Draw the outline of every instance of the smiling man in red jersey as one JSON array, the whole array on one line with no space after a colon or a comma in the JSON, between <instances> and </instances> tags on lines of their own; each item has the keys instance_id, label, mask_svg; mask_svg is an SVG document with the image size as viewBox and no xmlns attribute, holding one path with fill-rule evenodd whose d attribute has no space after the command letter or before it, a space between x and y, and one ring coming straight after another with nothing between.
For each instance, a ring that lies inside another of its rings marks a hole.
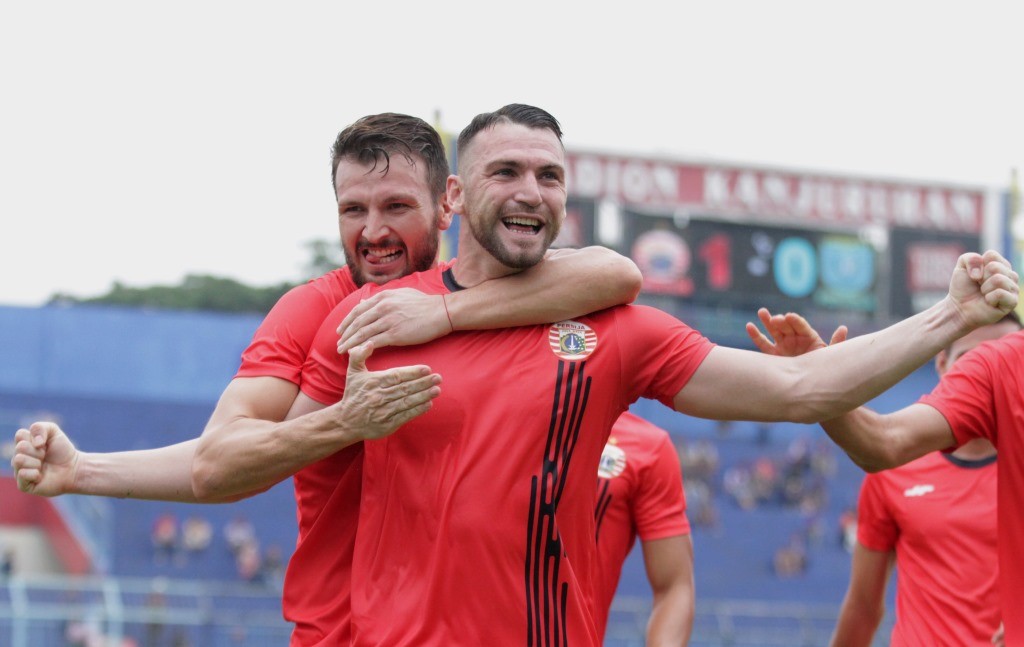
<instances>
[{"instance_id":1,"label":"smiling man in red jersey","mask_svg":"<svg viewBox=\"0 0 1024 647\"><path fill-rule=\"evenodd\" d=\"M353 645L597 645L592 605L596 553L594 515L595 473L612 424L639 396L657 399L681 412L716 419L819 421L840 415L893 385L954 339L997 318L1017 304L1009 265L994 252L961 256L951 278L949 298L930 310L879 332L797 358L771 357L755 352L716 346L671 316L644 306L620 306L550 325L490 331L461 331L420 347L379 349L370 360L375 369L409 364L414 357L444 377L444 389L428 411L394 433L365 439L362 493L352 572ZM514 104L476 117L459 136L459 175L448 178L448 199L461 218L458 262L395 281L388 288L412 287L437 298L527 269L543 257L565 215L565 167L559 122L539 108ZM302 375L302 391L289 417L329 406L345 393L344 358L338 358L336 328L325 325L318 334ZM342 303L331 318L341 318L376 290L365 288Z\"/></svg>"},{"instance_id":2,"label":"smiling man in red jersey","mask_svg":"<svg viewBox=\"0 0 1024 647\"><path fill-rule=\"evenodd\" d=\"M202 438L154 450L101 454L78 451L56 424L39 423L17 433L17 453L12 461L22 490L48 496L70 493L180 501L231 501L263 490L294 473L299 517L299 541L287 572L284 594L284 615L295 624L292 646L329 645L348 642L348 582L360 482L361 446L335 451L334 439L341 433L381 433L424 411L436 381L418 365L374 373L365 370L366 348L350 356L347 399L326 415L280 423L298 391L300 371L315 334L336 304L365 283L381 283L435 265L440 227L450 216L445 194L448 165L440 138L431 126L416 117L386 113L362 118L338 134L332 153L332 177L339 206L339 225L347 265L286 293L266 317L242 357L241 368L221 398ZM446 304L437 299L408 304L404 314L417 322L417 334L429 338L449 333L452 323L466 328L503 326L550 321L632 300L639 288L640 277L631 261L602 248L553 255L528 273L453 295ZM327 520L314 514L331 494L345 491L348 504ZM594 280L591 290L575 290L576 282Z\"/></svg>"}]
</instances>

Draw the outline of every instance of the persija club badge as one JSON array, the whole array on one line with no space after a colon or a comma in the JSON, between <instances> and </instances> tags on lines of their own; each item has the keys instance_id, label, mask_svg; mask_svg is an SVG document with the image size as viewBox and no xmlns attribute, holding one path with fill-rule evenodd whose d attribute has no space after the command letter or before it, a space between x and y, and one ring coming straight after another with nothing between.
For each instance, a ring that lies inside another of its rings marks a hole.
<instances>
[{"instance_id":1,"label":"persija club badge","mask_svg":"<svg viewBox=\"0 0 1024 647\"><path fill-rule=\"evenodd\" d=\"M549 341L554 354L560 358L571 361L585 360L596 349L597 341L597 335L590 327L577 321L570 320L553 324L549 330Z\"/></svg>"}]
</instances>

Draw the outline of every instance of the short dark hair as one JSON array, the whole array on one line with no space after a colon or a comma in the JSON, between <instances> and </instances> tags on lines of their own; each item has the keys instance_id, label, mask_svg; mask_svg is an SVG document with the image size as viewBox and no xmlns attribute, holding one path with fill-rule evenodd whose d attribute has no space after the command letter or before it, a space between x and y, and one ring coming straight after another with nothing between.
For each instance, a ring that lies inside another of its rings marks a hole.
<instances>
[{"instance_id":1,"label":"short dark hair","mask_svg":"<svg viewBox=\"0 0 1024 647\"><path fill-rule=\"evenodd\" d=\"M382 113L363 117L339 132L332 148L332 191L335 187L338 166L343 159L352 159L364 164L372 164L375 170L378 163L383 163L382 173L388 173L391 154L399 154L412 164L416 163L416 156L426 162L426 175L429 187L435 197L440 197L445 191L450 168L443 143L437 131L422 119L398 113Z\"/></svg>"},{"instance_id":2,"label":"short dark hair","mask_svg":"<svg viewBox=\"0 0 1024 647\"><path fill-rule=\"evenodd\" d=\"M461 131L457 141L457 157L461 158L465 149L477 134L500 123L520 124L532 128L545 128L552 131L561 143L562 133L559 122L551 114L540 108L524 104L509 104L496 111L479 114Z\"/></svg>"}]
</instances>

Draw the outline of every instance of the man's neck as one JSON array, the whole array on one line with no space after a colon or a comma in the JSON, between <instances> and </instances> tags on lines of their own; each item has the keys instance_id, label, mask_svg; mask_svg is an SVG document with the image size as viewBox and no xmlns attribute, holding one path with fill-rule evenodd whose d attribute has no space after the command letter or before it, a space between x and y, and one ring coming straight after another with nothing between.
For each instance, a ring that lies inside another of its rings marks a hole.
<instances>
[{"instance_id":1,"label":"man's neck","mask_svg":"<svg viewBox=\"0 0 1024 647\"><path fill-rule=\"evenodd\" d=\"M978 438L967 442L951 453L952 456L962 460L980 460L996 454L996 449L987 439Z\"/></svg>"},{"instance_id":2,"label":"man's neck","mask_svg":"<svg viewBox=\"0 0 1024 647\"><path fill-rule=\"evenodd\" d=\"M500 278L521 272L521 269L511 268L503 264L473 240L469 242L460 239L457 255L458 260L453 269L453 276L460 286L470 288L492 279Z\"/></svg>"}]
</instances>

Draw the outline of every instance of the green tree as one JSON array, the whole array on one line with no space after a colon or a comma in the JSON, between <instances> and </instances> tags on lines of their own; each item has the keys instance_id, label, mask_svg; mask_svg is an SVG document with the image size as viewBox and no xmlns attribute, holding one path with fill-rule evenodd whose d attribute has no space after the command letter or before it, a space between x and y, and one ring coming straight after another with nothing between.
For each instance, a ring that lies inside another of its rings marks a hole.
<instances>
[{"instance_id":1,"label":"green tree","mask_svg":"<svg viewBox=\"0 0 1024 647\"><path fill-rule=\"evenodd\" d=\"M48 303L77 304L100 304L184 310L196 310L241 313L267 313L282 295L299 283L286 282L264 287L250 286L229 278L197 274L186 276L179 285L164 285L141 287L129 287L115 281L108 293L99 296L84 298L62 293L53 294ZM344 257L337 242L318 239L307 242L305 246L309 251L311 257L304 267L307 278L314 278L344 265Z\"/></svg>"}]
</instances>

